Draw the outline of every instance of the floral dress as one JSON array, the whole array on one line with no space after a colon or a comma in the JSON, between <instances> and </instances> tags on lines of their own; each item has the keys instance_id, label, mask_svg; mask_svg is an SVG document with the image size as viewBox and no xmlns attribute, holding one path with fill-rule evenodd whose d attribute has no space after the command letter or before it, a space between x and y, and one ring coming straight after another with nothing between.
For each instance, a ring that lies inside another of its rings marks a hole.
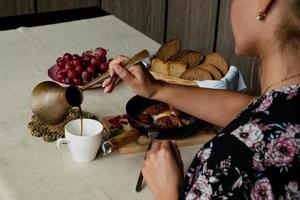
<instances>
[{"instance_id":1,"label":"floral dress","mask_svg":"<svg viewBox=\"0 0 300 200\"><path fill-rule=\"evenodd\" d=\"M233 199L241 200L243 199L268 200L277 199L281 200L286 199L300 199L300 100L300 84L295 85L274 90L259 97L254 101L243 111L218 135L205 145L196 155L185 178L183 190L179 199L196 200L222 199L220 200Z\"/></svg>"}]
</instances>

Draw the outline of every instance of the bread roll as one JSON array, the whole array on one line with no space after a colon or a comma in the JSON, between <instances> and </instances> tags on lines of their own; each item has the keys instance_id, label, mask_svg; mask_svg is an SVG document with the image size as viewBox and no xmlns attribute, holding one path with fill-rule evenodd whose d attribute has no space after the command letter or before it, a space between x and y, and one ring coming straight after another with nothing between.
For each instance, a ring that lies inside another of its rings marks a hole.
<instances>
[{"instance_id":1,"label":"bread roll","mask_svg":"<svg viewBox=\"0 0 300 200\"><path fill-rule=\"evenodd\" d=\"M193 67L189 69L183 73L181 77L182 79L191 80L212 80L213 78L211 74L207 71L203 69L201 69L197 67Z\"/></svg>"},{"instance_id":2,"label":"bread roll","mask_svg":"<svg viewBox=\"0 0 300 200\"><path fill-rule=\"evenodd\" d=\"M180 40L176 39L173 39L163 44L158 50L156 54L156 57L160 59L161 61L165 62L171 58L173 56L179 51L181 47L181 43Z\"/></svg>"},{"instance_id":3,"label":"bread roll","mask_svg":"<svg viewBox=\"0 0 300 200\"><path fill-rule=\"evenodd\" d=\"M152 61L150 69L150 71L160 74L167 75L169 75L169 65L165 63L161 60L158 58L154 58Z\"/></svg>"},{"instance_id":4,"label":"bread roll","mask_svg":"<svg viewBox=\"0 0 300 200\"><path fill-rule=\"evenodd\" d=\"M228 71L229 68L227 63L225 59L220 54L215 52L216 53L211 53L206 56L203 63L206 64L210 64L214 66L220 70L223 76L225 76Z\"/></svg>"},{"instance_id":5,"label":"bread roll","mask_svg":"<svg viewBox=\"0 0 300 200\"><path fill-rule=\"evenodd\" d=\"M212 74L214 80L219 80L223 78L221 77L223 77L221 72L214 66L210 64L202 64L197 66L198 68L206 70Z\"/></svg>"},{"instance_id":6,"label":"bread roll","mask_svg":"<svg viewBox=\"0 0 300 200\"><path fill-rule=\"evenodd\" d=\"M182 62L176 61L169 61L166 63L169 67L169 75L173 77L180 77L187 69L187 64Z\"/></svg>"},{"instance_id":7,"label":"bread roll","mask_svg":"<svg viewBox=\"0 0 300 200\"><path fill-rule=\"evenodd\" d=\"M187 63L189 67L193 67L200 64L203 61L204 57L200 52L189 50L183 50L181 51L180 51L175 55L170 58L171 61L177 61L185 63Z\"/></svg>"}]
</instances>

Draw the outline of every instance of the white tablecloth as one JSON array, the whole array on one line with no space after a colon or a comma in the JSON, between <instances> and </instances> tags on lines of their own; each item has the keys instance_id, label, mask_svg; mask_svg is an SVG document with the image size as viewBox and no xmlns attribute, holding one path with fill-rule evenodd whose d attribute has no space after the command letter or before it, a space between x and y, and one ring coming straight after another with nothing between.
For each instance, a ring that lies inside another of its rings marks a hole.
<instances>
[{"instance_id":1,"label":"white tablecloth","mask_svg":"<svg viewBox=\"0 0 300 200\"><path fill-rule=\"evenodd\" d=\"M72 161L70 157L62 154L56 149L55 143L46 143L41 139L32 137L27 128L27 124L31 117L30 100L31 91L38 83L48 79L47 70L55 62L56 58L66 52L77 53L100 46L109 49L108 57L113 57L119 54L132 55L145 48L154 53L160 45L113 16L106 16L97 18L44 26L29 28L22 27L15 30L0 31L0 103L1 107L0 124L0 200L7 200L96 200L105 200L112 199L117 200L154 199L147 187L140 193L136 193L134 189L143 158L143 154L122 155L116 152L106 157L98 157L95 161L88 163L79 163ZM84 98L83 109L95 113L99 118L109 115L125 113L125 105L129 98L134 95L125 84L121 84L111 95L103 94L102 89L87 91ZM184 162L187 168L200 146L181 147Z\"/></svg>"}]
</instances>

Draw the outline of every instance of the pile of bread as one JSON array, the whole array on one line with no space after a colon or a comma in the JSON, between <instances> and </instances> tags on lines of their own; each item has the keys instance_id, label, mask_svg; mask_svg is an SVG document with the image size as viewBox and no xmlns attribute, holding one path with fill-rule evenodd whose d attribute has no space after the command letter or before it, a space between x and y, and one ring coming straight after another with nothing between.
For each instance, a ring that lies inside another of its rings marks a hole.
<instances>
[{"instance_id":1,"label":"pile of bread","mask_svg":"<svg viewBox=\"0 0 300 200\"><path fill-rule=\"evenodd\" d=\"M229 68L227 63L225 59L218 53L214 52L209 54L205 56L199 52L191 50L181 50L181 42L177 39L173 39L163 44L158 50L155 56L152 60L150 68L150 72L155 78L159 80L163 80L168 82L177 84L195 86L197 85L194 80L219 80L227 74Z\"/></svg>"}]
</instances>

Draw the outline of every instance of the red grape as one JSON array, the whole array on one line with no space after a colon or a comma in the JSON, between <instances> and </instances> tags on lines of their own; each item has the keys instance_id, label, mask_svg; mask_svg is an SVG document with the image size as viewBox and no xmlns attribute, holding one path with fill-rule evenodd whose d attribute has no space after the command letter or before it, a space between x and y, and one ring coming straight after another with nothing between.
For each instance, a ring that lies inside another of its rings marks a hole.
<instances>
[{"instance_id":1,"label":"red grape","mask_svg":"<svg viewBox=\"0 0 300 200\"><path fill-rule=\"evenodd\" d=\"M93 51L86 51L81 54L82 56L75 54L71 55L70 53L66 53L61 57L57 58L56 63L58 70L55 75L56 75L57 80L63 83L67 84L82 85L87 83L96 78L101 74L107 71L109 67L108 68L107 57L106 59L107 54L107 50L103 48L98 47Z\"/></svg>"},{"instance_id":2,"label":"red grape","mask_svg":"<svg viewBox=\"0 0 300 200\"><path fill-rule=\"evenodd\" d=\"M84 55L83 58L84 61L90 62L91 58L95 56L92 55Z\"/></svg>"},{"instance_id":3,"label":"red grape","mask_svg":"<svg viewBox=\"0 0 300 200\"><path fill-rule=\"evenodd\" d=\"M67 71L70 71L68 70L73 69L73 66L69 64L69 63L68 61L65 65L64 69Z\"/></svg>"},{"instance_id":4,"label":"red grape","mask_svg":"<svg viewBox=\"0 0 300 200\"><path fill-rule=\"evenodd\" d=\"M73 79L77 77L78 76L78 72L73 69L70 69L67 74L69 78Z\"/></svg>"},{"instance_id":5,"label":"red grape","mask_svg":"<svg viewBox=\"0 0 300 200\"><path fill-rule=\"evenodd\" d=\"M75 67L75 70L79 73L81 74L83 71L83 67L79 65Z\"/></svg>"},{"instance_id":6,"label":"red grape","mask_svg":"<svg viewBox=\"0 0 300 200\"><path fill-rule=\"evenodd\" d=\"M92 51L90 50L91 51L86 51L82 53L82 55L83 59L86 55L92 55Z\"/></svg>"},{"instance_id":7,"label":"red grape","mask_svg":"<svg viewBox=\"0 0 300 200\"><path fill-rule=\"evenodd\" d=\"M107 53L107 50L99 47L97 48L96 48L94 52L96 56L97 55L101 57L106 57Z\"/></svg>"},{"instance_id":8,"label":"red grape","mask_svg":"<svg viewBox=\"0 0 300 200\"><path fill-rule=\"evenodd\" d=\"M82 66L84 68L86 68L89 64L89 62L87 61L82 61L81 67Z\"/></svg>"},{"instance_id":9,"label":"red grape","mask_svg":"<svg viewBox=\"0 0 300 200\"><path fill-rule=\"evenodd\" d=\"M72 59L74 60L78 59L81 60L81 57L77 54L73 54Z\"/></svg>"},{"instance_id":10,"label":"red grape","mask_svg":"<svg viewBox=\"0 0 300 200\"><path fill-rule=\"evenodd\" d=\"M74 78L73 81L74 84L77 85L82 85L82 82L80 78Z\"/></svg>"},{"instance_id":11,"label":"red grape","mask_svg":"<svg viewBox=\"0 0 300 200\"><path fill-rule=\"evenodd\" d=\"M87 71L83 71L81 75L81 76L83 80L88 82L91 81L91 76Z\"/></svg>"},{"instance_id":12,"label":"red grape","mask_svg":"<svg viewBox=\"0 0 300 200\"><path fill-rule=\"evenodd\" d=\"M58 79L60 80L65 79L66 75L67 77L67 72L64 70L58 70L56 74Z\"/></svg>"},{"instance_id":13,"label":"red grape","mask_svg":"<svg viewBox=\"0 0 300 200\"><path fill-rule=\"evenodd\" d=\"M59 69L60 67L60 69L64 68L65 64L65 62L62 57L59 57L56 61L56 63Z\"/></svg>"},{"instance_id":14,"label":"red grape","mask_svg":"<svg viewBox=\"0 0 300 200\"><path fill-rule=\"evenodd\" d=\"M87 66L87 72L92 73L93 73L97 70L95 70L95 66L91 64Z\"/></svg>"},{"instance_id":15,"label":"red grape","mask_svg":"<svg viewBox=\"0 0 300 200\"><path fill-rule=\"evenodd\" d=\"M64 60L67 61L71 59L72 57L73 56L69 53L65 53L63 56Z\"/></svg>"},{"instance_id":16,"label":"red grape","mask_svg":"<svg viewBox=\"0 0 300 200\"><path fill-rule=\"evenodd\" d=\"M109 64L107 63L101 63L99 67L100 74L101 73L102 73L106 72L109 68Z\"/></svg>"},{"instance_id":17,"label":"red grape","mask_svg":"<svg viewBox=\"0 0 300 200\"><path fill-rule=\"evenodd\" d=\"M101 63L106 62L107 62L107 58L105 57L99 57L101 61Z\"/></svg>"},{"instance_id":18,"label":"red grape","mask_svg":"<svg viewBox=\"0 0 300 200\"><path fill-rule=\"evenodd\" d=\"M73 59L72 62L73 66L77 66L81 64L81 59L77 58Z\"/></svg>"},{"instance_id":19,"label":"red grape","mask_svg":"<svg viewBox=\"0 0 300 200\"><path fill-rule=\"evenodd\" d=\"M100 65L101 64L101 60L97 57L95 57L91 58L91 61L90 61L92 65Z\"/></svg>"}]
</instances>

